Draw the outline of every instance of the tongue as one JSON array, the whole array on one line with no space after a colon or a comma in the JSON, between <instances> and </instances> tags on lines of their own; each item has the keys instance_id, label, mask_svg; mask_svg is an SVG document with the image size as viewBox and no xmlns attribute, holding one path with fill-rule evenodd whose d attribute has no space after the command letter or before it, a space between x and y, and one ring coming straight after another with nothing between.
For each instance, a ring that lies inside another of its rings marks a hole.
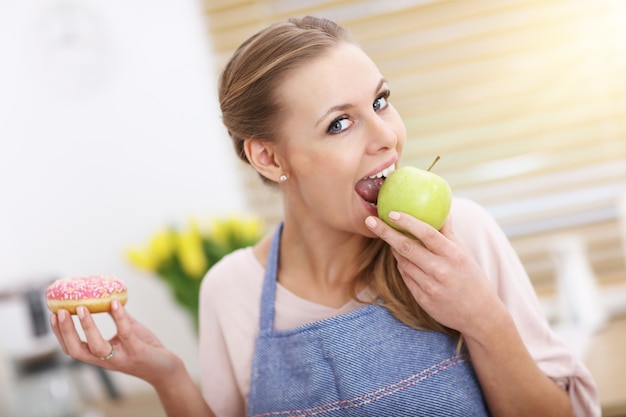
<instances>
[{"instance_id":1,"label":"tongue","mask_svg":"<svg viewBox=\"0 0 626 417\"><path fill-rule=\"evenodd\" d=\"M385 178L366 178L361 180L357 183L355 187L355 191L365 200L371 203L376 204L378 196L379 190Z\"/></svg>"}]
</instances>

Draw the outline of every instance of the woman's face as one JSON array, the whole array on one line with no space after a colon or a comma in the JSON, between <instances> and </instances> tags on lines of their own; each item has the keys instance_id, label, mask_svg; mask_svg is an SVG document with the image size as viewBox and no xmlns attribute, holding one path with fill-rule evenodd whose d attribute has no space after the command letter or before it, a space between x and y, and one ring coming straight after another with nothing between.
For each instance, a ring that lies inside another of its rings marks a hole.
<instances>
[{"instance_id":1,"label":"woman's face","mask_svg":"<svg viewBox=\"0 0 626 417\"><path fill-rule=\"evenodd\" d=\"M406 129L396 110L390 103L387 83L374 63L359 47L348 43L341 43L317 59L303 66L284 80L276 92L283 109L278 119L279 137L277 151L288 179L282 186L286 203L285 210L303 219L315 220L337 229L371 235L363 223L365 216L377 214L376 206L365 200L372 198L359 190L368 186L361 180L379 173L397 163L405 141Z\"/></svg>"}]
</instances>

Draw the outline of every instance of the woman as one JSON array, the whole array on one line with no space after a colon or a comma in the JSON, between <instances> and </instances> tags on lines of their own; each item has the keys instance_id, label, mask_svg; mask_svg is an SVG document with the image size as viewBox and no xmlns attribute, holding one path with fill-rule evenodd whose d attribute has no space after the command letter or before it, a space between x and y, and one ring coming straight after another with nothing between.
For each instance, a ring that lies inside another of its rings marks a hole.
<instances>
[{"instance_id":1,"label":"woman","mask_svg":"<svg viewBox=\"0 0 626 417\"><path fill-rule=\"evenodd\" d=\"M392 220L419 240L411 239L380 221L372 201L377 189L368 178L384 176L398 165L407 131L389 100L391 92L382 74L342 28L327 20L308 17L275 24L251 37L235 53L221 76L219 95L223 118L239 157L251 165L266 183L277 184L283 195L284 220L272 234L253 247L232 253L211 269L204 280L201 294L200 337L202 391L197 390L181 361L116 303L111 310L119 331L111 341L105 341L84 308L77 312L88 342L81 342L66 311L50 318L62 346L72 357L143 378L154 386L169 416L315 415L398 416L402 415L599 416L595 386L586 368L550 331L528 278L505 236L483 209L468 201L456 198L445 226L439 231L403 213L391 213Z\"/></svg>"}]
</instances>

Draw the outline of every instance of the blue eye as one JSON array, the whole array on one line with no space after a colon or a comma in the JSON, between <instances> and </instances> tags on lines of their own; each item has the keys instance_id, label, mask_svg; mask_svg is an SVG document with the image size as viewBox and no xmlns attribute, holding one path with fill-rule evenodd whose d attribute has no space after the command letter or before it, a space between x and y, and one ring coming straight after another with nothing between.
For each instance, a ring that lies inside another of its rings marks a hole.
<instances>
[{"instance_id":1,"label":"blue eye","mask_svg":"<svg viewBox=\"0 0 626 417\"><path fill-rule=\"evenodd\" d=\"M387 90L377 97L373 104L373 107L375 111L381 110L387 107L389 103L388 99L390 95L390 92L391 91Z\"/></svg>"},{"instance_id":2,"label":"blue eye","mask_svg":"<svg viewBox=\"0 0 626 417\"><path fill-rule=\"evenodd\" d=\"M328 133L337 134L335 133L340 133L346 129L351 126L352 123L347 116L343 116L333 121L328 128Z\"/></svg>"}]
</instances>

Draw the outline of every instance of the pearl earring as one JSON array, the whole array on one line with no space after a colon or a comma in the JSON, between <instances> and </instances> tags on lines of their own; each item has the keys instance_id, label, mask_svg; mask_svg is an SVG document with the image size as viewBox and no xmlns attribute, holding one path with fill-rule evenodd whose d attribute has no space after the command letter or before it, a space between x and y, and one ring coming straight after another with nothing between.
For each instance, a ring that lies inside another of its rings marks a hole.
<instances>
[{"instance_id":1,"label":"pearl earring","mask_svg":"<svg viewBox=\"0 0 626 417\"><path fill-rule=\"evenodd\" d=\"M287 175L283 174L279 177L279 181L281 182L285 182L288 178Z\"/></svg>"}]
</instances>

